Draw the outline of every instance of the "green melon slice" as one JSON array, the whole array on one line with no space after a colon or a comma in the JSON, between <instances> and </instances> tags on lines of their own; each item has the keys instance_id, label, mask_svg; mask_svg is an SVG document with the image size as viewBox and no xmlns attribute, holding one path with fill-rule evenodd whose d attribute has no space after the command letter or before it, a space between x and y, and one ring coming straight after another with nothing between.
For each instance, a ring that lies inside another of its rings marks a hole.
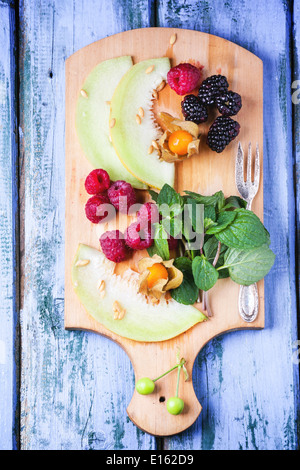
<instances>
[{"instance_id":1,"label":"green melon slice","mask_svg":"<svg viewBox=\"0 0 300 470\"><path fill-rule=\"evenodd\" d=\"M123 76L114 93L111 104L111 119L115 119L115 125L110 131L114 147L121 161L132 174L146 184L160 190L165 183L174 186L174 176L175 170L174 163L170 163L160 160L156 150L150 155L147 153L152 141L160 137L161 131L155 123L152 109L152 94L154 89L158 87L163 80L166 80L170 65L169 59L165 57L142 61L136 64ZM136 118L139 108L143 108L145 114L142 120L141 124L137 124ZM146 70L153 65L155 69L150 73L146 73Z\"/></svg>"},{"instance_id":2,"label":"green melon slice","mask_svg":"<svg viewBox=\"0 0 300 470\"><path fill-rule=\"evenodd\" d=\"M110 104L114 91L122 77L132 66L132 60L130 56L125 56L107 60L102 62L93 69L86 79L82 87L86 95L79 94L76 111L76 127L77 133L81 146L86 157L95 168L100 168L104 169L109 173L111 180L125 180L138 189L145 189L145 185L128 172L117 156L109 137L109 122Z\"/></svg>"},{"instance_id":3,"label":"green melon slice","mask_svg":"<svg viewBox=\"0 0 300 470\"><path fill-rule=\"evenodd\" d=\"M115 264L107 259L103 253L86 245L80 244L75 257L72 268L72 280L75 291L88 313L109 330L123 337L142 342L154 342L167 340L174 337L187 330L199 322L206 320L205 315L192 306L181 305L172 299L167 303L163 301L156 305L147 302L142 294L137 294L138 284L137 274L129 269L122 278L118 275L114 274ZM116 300L126 311L125 316L120 320L114 320L113 305ZM98 286L102 279L105 283L105 294L103 298ZM75 265L80 261L86 260L90 262L83 266Z\"/></svg>"}]
</instances>

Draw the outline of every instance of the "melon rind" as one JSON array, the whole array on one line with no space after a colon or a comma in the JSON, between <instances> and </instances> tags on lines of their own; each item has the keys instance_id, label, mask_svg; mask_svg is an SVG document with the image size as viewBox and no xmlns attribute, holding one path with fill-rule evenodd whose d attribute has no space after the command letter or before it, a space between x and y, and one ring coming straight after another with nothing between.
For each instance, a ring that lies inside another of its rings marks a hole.
<instances>
[{"instance_id":1,"label":"melon rind","mask_svg":"<svg viewBox=\"0 0 300 470\"><path fill-rule=\"evenodd\" d=\"M76 107L76 129L81 147L86 157L90 162L94 168L100 168L104 169L109 173L111 180L125 180L138 189L145 189L146 187L143 183L128 172L117 156L109 136L109 124L110 104L114 91L122 77L132 66L132 58L129 56L123 56L104 61L97 65L89 74L81 87L88 96L79 95Z\"/></svg>"},{"instance_id":2,"label":"melon rind","mask_svg":"<svg viewBox=\"0 0 300 470\"><path fill-rule=\"evenodd\" d=\"M115 150L121 161L132 174L146 184L157 189L161 189L165 183L174 186L175 168L174 163L168 163L160 159L156 149L149 155L148 151L153 140L157 140L163 134L155 122L152 110L152 92L160 85L163 80L167 81L167 74L170 68L170 62L168 57L147 60L136 63L123 77L115 90L111 103L111 120L115 118L115 125L110 131L111 136ZM145 114L139 125L136 119L139 108L143 108ZM154 66L153 72L145 73L152 66Z\"/></svg>"},{"instance_id":3,"label":"melon rind","mask_svg":"<svg viewBox=\"0 0 300 470\"><path fill-rule=\"evenodd\" d=\"M168 302L162 301L157 306L147 302L142 294L137 293L138 286L137 273L132 272L132 274L124 277L114 274L115 263L107 260L103 253L84 244L80 244L76 253L72 268L72 280L75 291L84 307L91 316L109 330L123 337L142 342L155 342L168 340L186 331L196 324L208 318L193 306L188 306L178 303L173 299ZM113 305L116 300L126 312L122 320L114 320ZM105 294L103 299L98 287L101 280L105 281ZM86 266L75 266L79 260L90 260Z\"/></svg>"}]
</instances>

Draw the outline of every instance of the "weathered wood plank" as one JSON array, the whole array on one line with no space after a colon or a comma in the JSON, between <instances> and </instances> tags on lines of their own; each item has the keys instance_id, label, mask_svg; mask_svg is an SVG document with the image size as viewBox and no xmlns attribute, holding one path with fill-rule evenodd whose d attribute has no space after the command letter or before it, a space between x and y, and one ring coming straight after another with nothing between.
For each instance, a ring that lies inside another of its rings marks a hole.
<instances>
[{"instance_id":1,"label":"weathered wood plank","mask_svg":"<svg viewBox=\"0 0 300 470\"><path fill-rule=\"evenodd\" d=\"M94 334L64 331L64 118L65 59L76 50L105 36L127 29L148 26L149 22L148 2L143 0L102 2L92 0L88 2L60 0L40 1L21 0L20 5L20 17L21 127L22 131L23 173L22 178L25 194L23 227L24 231L23 276L24 280L22 320L21 449L154 449L156 439L139 431L126 416L126 408L132 396L134 379L129 359L120 347L106 339Z\"/></svg>"},{"instance_id":2,"label":"weathered wood plank","mask_svg":"<svg viewBox=\"0 0 300 470\"><path fill-rule=\"evenodd\" d=\"M182 27L212 33L233 41L248 49L260 57L264 63L264 198L265 204L264 221L271 234L272 248L277 256L275 266L266 279L266 329L260 332L239 332L215 339L200 353L194 377L195 385L203 410L196 424L182 435L165 440L167 449L294 449L298 446L297 420L299 409L299 374L298 365L293 363L294 343L297 338L295 279L295 218L292 149L292 113L290 96L291 70L290 34L291 28L291 2L273 1L271 6L265 2L240 2L215 0L211 2L194 0L186 1L158 0L158 25Z\"/></svg>"},{"instance_id":3,"label":"weathered wood plank","mask_svg":"<svg viewBox=\"0 0 300 470\"><path fill-rule=\"evenodd\" d=\"M294 0L293 19L293 52L294 64L292 90L293 114L293 133L294 155L294 170L296 199L296 218L295 222L296 226L296 250L297 262L296 266L297 270L298 311L299 313L300 291L300 90L300 13L300 3ZM299 349L300 343L295 341L295 350Z\"/></svg>"},{"instance_id":4,"label":"weathered wood plank","mask_svg":"<svg viewBox=\"0 0 300 470\"><path fill-rule=\"evenodd\" d=\"M16 449L18 432L16 410L17 412L17 351L15 347L17 331L17 308L18 286L16 267L18 251L16 241L16 228L18 213L18 179L16 126L15 63L14 51L15 45L15 16L12 2L0 2L0 140L0 212L1 216L0 233L0 260L1 264L0 275L0 325L0 413L1 420L0 433L0 450L7 450Z\"/></svg>"}]
</instances>

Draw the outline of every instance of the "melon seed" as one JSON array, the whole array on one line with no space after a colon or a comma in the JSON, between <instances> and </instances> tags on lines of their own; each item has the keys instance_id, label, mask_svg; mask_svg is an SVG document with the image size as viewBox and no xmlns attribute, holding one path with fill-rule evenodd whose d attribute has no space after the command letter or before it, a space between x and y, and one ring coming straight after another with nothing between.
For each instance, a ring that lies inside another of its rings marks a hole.
<instances>
[{"instance_id":1,"label":"melon seed","mask_svg":"<svg viewBox=\"0 0 300 470\"><path fill-rule=\"evenodd\" d=\"M80 267L88 265L90 262L90 260L86 259L84 260L78 260L75 265L76 267Z\"/></svg>"},{"instance_id":2,"label":"melon seed","mask_svg":"<svg viewBox=\"0 0 300 470\"><path fill-rule=\"evenodd\" d=\"M156 150L160 150L159 149L158 143L154 140L152 140L152 145Z\"/></svg>"},{"instance_id":3,"label":"melon seed","mask_svg":"<svg viewBox=\"0 0 300 470\"><path fill-rule=\"evenodd\" d=\"M126 312L126 310L122 308L119 302L117 301L115 301L113 305L114 319L117 320L121 320L124 316Z\"/></svg>"},{"instance_id":4,"label":"melon seed","mask_svg":"<svg viewBox=\"0 0 300 470\"><path fill-rule=\"evenodd\" d=\"M80 92L83 97L87 98L88 96L87 92L83 89L82 88Z\"/></svg>"},{"instance_id":5,"label":"melon seed","mask_svg":"<svg viewBox=\"0 0 300 470\"><path fill-rule=\"evenodd\" d=\"M163 80L160 85L156 88L156 91L159 92L165 87L166 83L164 80Z\"/></svg>"},{"instance_id":6,"label":"melon seed","mask_svg":"<svg viewBox=\"0 0 300 470\"><path fill-rule=\"evenodd\" d=\"M172 45L176 42L177 36L175 32L170 38L170 42L169 40L170 45Z\"/></svg>"},{"instance_id":7,"label":"melon seed","mask_svg":"<svg viewBox=\"0 0 300 470\"><path fill-rule=\"evenodd\" d=\"M99 280L97 288L98 288L101 293L105 288L105 281L103 280Z\"/></svg>"},{"instance_id":8,"label":"melon seed","mask_svg":"<svg viewBox=\"0 0 300 470\"><path fill-rule=\"evenodd\" d=\"M145 70L146 75L147 74L151 73L154 69L154 65L150 66Z\"/></svg>"}]
</instances>

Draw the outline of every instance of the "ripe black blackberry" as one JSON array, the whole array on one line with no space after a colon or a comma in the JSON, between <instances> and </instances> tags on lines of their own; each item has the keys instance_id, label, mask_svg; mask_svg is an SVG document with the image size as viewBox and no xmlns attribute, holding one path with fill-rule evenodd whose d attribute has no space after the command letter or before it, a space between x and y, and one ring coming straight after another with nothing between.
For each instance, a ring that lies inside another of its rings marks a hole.
<instances>
[{"instance_id":1,"label":"ripe black blackberry","mask_svg":"<svg viewBox=\"0 0 300 470\"><path fill-rule=\"evenodd\" d=\"M224 116L233 116L237 114L241 108L242 106L242 102L241 97L238 93L231 91L227 91L225 94L221 95L216 98L216 105L218 109L219 112Z\"/></svg>"},{"instance_id":2,"label":"ripe black blackberry","mask_svg":"<svg viewBox=\"0 0 300 470\"><path fill-rule=\"evenodd\" d=\"M191 121L198 124L205 122L208 118L208 114L206 106L202 104L197 96L191 94L185 96L181 103L182 113L186 120Z\"/></svg>"},{"instance_id":3,"label":"ripe black blackberry","mask_svg":"<svg viewBox=\"0 0 300 470\"><path fill-rule=\"evenodd\" d=\"M201 102L205 105L211 105L215 104L215 101L218 96L225 94L228 90L229 85L226 77L222 75L213 75L204 80L201 85L199 89L198 96Z\"/></svg>"},{"instance_id":4,"label":"ripe black blackberry","mask_svg":"<svg viewBox=\"0 0 300 470\"><path fill-rule=\"evenodd\" d=\"M207 137L207 144L214 152L221 153L230 142L236 138L240 130L240 124L229 117L222 116L218 116L213 123L210 128Z\"/></svg>"}]
</instances>

